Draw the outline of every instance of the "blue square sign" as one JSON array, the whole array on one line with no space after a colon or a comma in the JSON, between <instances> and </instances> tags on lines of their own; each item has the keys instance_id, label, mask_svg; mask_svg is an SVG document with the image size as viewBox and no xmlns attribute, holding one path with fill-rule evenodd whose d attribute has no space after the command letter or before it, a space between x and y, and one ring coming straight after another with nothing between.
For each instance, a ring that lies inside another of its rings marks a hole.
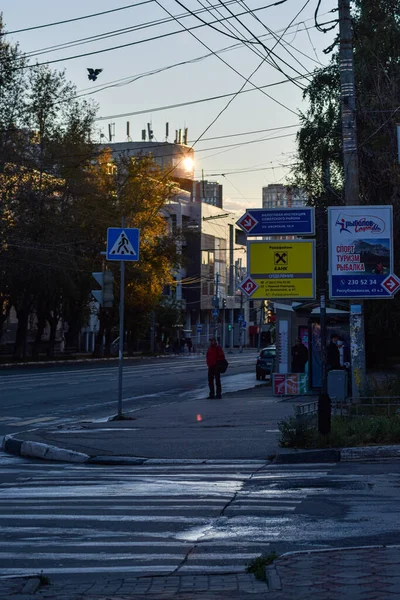
<instances>
[{"instance_id":1,"label":"blue square sign","mask_svg":"<svg viewBox=\"0 0 400 600\"><path fill-rule=\"evenodd\" d=\"M107 233L107 251L106 256L107 260L124 261L139 261L139 246L140 230L136 228L108 228Z\"/></svg>"}]
</instances>

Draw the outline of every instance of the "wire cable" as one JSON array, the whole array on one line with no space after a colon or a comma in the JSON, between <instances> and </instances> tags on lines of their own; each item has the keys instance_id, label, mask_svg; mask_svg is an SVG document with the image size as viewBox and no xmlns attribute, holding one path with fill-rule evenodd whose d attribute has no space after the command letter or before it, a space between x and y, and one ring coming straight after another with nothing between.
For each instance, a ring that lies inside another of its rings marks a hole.
<instances>
[{"instance_id":1,"label":"wire cable","mask_svg":"<svg viewBox=\"0 0 400 600\"><path fill-rule=\"evenodd\" d=\"M160 19L149 21L136 25L118 29L87 37L77 39L52 46L50 46L31 51L26 54L27 57L31 57L56 51L66 49L93 42L99 41L137 31L173 22L173 19L169 18ZM187 18L191 16L187 13L183 13L179 18ZM205 12L202 8L195 11L200 13ZM229 0L228 4L234 3L238 0Z\"/></svg>"},{"instance_id":2,"label":"wire cable","mask_svg":"<svg viewBox=\"0 0 400 600\"><path fill-rule=\"evenodd\" d=\"M179 34L183 33L182 29L177 31L169 32L141 40L137 40L132 42L85 53L80 54L47 61L33 65L24 65L19 67L15 67L15 69L21 69L32 68L45 65L54 64L60 62L67 61L108 52L141 44L149 42L152 42ZM255 9L253 11L260 11L275 5L276 4L271 4ZM206 26L202 24L199 24L187 29L192 30L199 29ZM207 26L210 23L205 22ZM216 23L220 22L218 19Z\"/></svg>"},{"instance_id":3,"label":"wire cable","mask_svg":"<svg viewBox=\"0 0 400 600\"><path fill-rule=\"evenodd\" d=\"M253 33L231 10L226 3L223 2L223 0L219 0L220 3L240 24L243 27L249 32L253 39L257 41L264 49L265 51L269 52L269 48L262 42L260 38ZM272 49L270 54L282 62L287 66L297 73L299 75L303 74L288 63L283 59L278 56ZM276 69L277 69L288 77L289 77L282 69L274 59L272 62ZM281 40L278 40L277 36L273 34L271 30L270 31L266 25L264 25L268 32L268 33L272 34L276 41L277 39L279 44L281 44ZM249 13L256 17L256 16L248 6L243 4L245 8ZM299 85L296 81L295 84L303 90L305 88ZM261 24L262 22L260 19L259 21Z\"/></svg>"},{"instance_id":4,"label":"wire cable","mask_svg":"<svg viewBox=\"0 0 400 600\"><path fill-rule=\"evenodd\" d=\"M155 0L144 0L140 2L128 5L105 11L100 12L60 21L24 28L19 29L10 31L6 31L1 34L0 35L7 35L46 28L83 20L99 16L116 12L139 6L151 3Z\"/></svg>"},{"instance_id":5,"label":"wire cable","mask_svg":"<svg viewBox=\"0 0 400 600\"><path fill-rule=\"evenodd\" d=\"M262 45L267 52L267 59L272 55L277 56L273 51L276 45L271 49L270 49L261 42L259 40L255 41L243 39L244 38L240 39L235 36L225 32L221 30L214 26L212 22L208 22L204 20L188 8L179 0L175 0L179 5L193 16L197 18L202 24L207 26L221 34L235 40L244 43L242 44L253 43L251 44L257 43ZM237 15L231 12L232 18L238 20L238 16L241 16L243 14L248 14L248 10L246 13L241 13ZM281 72L286 75L280 67L273 61L275 67ZM290 67L283 59L279 59L283 62ZM306 3L308 4L310 0ZM250 34L254 37L252 33Z\"/></svg>"},{"instance_id":6,"label":"wire cable","mask_svg":"<svg viewBox=\"0 0 400 600\"><path fill-rule=\"evenodd\" d=\"M234 67L217 54L204 42L191 31L188 30L185 25L181 24L179 20L172 15L159 1L160 0L155 0L156 4L165 10L171 17L175 18L176 22L188 32L200 43L208 50L214 54L214 56L243 79L245 80L245 85L248 83L266 96L271 100L275 102L287 110L295 114L297 114L288 107L279 101L274 98L263 90L258 86L252 82L242 74ZM263 64L267 57L262 57L262 61L257 69ZM179 3L179 0L174 0Z\"/></svg>"},{"instance_id":7,"label":"wire cable","mask_svg":"<svg viewBox=\"0 0 400 600\"><path fill-rule=\"evenodd\" d=\"M237 92L233 92L205 98L184 102L158 107L154 107L126 113L122 113L97 117L94 121L102 121L112 119L123 118L131 116L135 116L152 112L157 112L163 110L168 110L185 106L197 104L230 97L240 94L254 92L255 88L244 90ZM280 85L289 83L289 80L285 79L280 81L260 86L256 89L264 89ZM294 115L299 116L299 112L291 111ZM297 78L301 79L302 77Z\"/></svg>"}]
</instances>

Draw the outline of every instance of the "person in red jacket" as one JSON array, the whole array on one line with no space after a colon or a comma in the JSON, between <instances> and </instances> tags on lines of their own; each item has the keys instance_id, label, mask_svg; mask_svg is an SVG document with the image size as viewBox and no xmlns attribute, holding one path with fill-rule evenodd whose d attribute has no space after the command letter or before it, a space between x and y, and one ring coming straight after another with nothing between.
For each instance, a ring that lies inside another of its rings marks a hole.
<instances>
[{"instance_id":1,"label":"person in red jacket","mask_svg":"<svg viewBox=\"0 0 400 600\"><path fill-rule=\"evenodd\" d=\"M225 358L224 352L221 346L217 342L216 337L211 337L209 341L210 341L210 345L207 352L206 359L207 364L208 368L208 381L210 393L209 394L208 399L221 399L221 386L220 371L217 363ZM215 396L214 380L215 378L216 392Z\"/></svg>"}]
</instances>

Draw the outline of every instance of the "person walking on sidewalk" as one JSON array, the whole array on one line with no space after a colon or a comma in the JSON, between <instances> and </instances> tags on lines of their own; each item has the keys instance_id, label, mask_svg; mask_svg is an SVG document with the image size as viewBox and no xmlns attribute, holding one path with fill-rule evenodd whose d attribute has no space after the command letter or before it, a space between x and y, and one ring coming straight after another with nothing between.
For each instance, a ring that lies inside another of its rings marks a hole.
<instances>
[{"instance_id":1,"label":"person walking on sidewalk","mask_svg":"<svg viewBox=\"0 0 400 600\"><path fill-rule=\"evenodd\" d=\"M206 359L208 370L208 374L209 394L208 399L221 399L221 385L220 372L218 362L224 360L225 358L224 352L222 348L217 342L216 337L210 337L210 345L207 352ZM215 380L215 389L214 386L214 378ZM216 388L216 394L214 393Z\"/></svg>"}]
</instances>

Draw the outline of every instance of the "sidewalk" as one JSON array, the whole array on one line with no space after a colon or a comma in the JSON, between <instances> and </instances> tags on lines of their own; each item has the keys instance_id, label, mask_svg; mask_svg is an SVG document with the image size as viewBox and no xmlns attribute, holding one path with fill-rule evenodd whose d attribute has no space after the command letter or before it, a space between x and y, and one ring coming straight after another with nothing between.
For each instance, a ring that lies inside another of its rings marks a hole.
<instances>
[{"instance_id":1,"label":"sidewalk","mask_svg":"<svg viewBox=\"0 0 400 600\"><path fill-rule=\"evenodd\" d=\"M7 452L49 459L84 462L90 459L104 462L117 460L121 457L143 459L198 460L266 459L278 451L278 431L277 422L293 413L293 404L307 402L309 398L300 397L284 401L273 396L271 386L261 385L248 390L225 394L221 400L196 399L156 405L130 413L131 420L100 422L89 422L58 428L47 427L5 437L3 447Z\"/></svg>"},{"instance_id":2,"label":"sidewalk","mask_svg":"<svg viewBox=\"0 0 400 600\"><path fill-rule=\"evenodd\" d=\"M198 575L143 577L136 578L111 576L100 582L87 577L84 581L50 580L49 585L39 586L39 580L21 578L0 580L0 600L9 600L169 600L377 600L400 599L400 546L382 547L347 548L286 554L276 560L267 570L267 583L257 580L251 574Z\"/></svg>"}]
</instances>

